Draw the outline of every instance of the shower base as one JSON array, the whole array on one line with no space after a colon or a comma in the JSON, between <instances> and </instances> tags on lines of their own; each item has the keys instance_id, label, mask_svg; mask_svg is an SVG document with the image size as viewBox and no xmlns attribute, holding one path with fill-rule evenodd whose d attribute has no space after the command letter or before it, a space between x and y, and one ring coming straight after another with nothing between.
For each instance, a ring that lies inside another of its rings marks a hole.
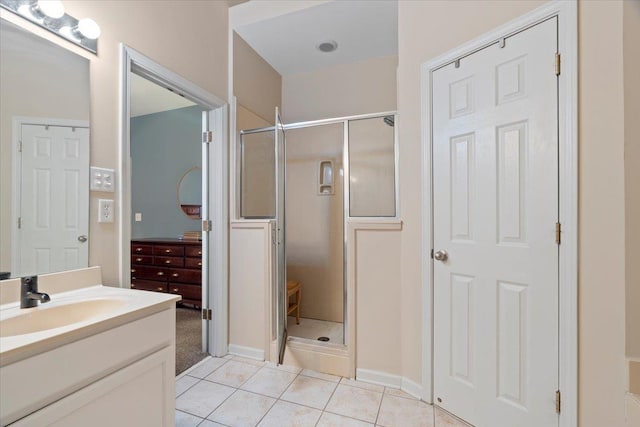
<instances>
[{"instance_id":1,"label":"shower base","mask_svg":"<svg viewBox=\"0 0 640 427\"><path fill-rule=\"evenodd\" d=\"M288 317L287 328L288 336L316 340L321 337L325 337L329 338L329 343L336 344L343 344L343 323L327 321L305 318L301 317L299 326L296 324L295 317Z\"/></svg>"}]
</instances>

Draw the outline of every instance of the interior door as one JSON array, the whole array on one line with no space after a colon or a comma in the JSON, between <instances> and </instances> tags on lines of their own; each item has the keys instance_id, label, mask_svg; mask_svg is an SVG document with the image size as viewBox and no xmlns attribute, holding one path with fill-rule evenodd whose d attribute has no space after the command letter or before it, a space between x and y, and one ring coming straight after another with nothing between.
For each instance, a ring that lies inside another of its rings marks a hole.
<instances>
[{"instance_id":1,"label":"interior door","mask_svg":"<svg viewBox=\"0 0 640 427\"><path fill-rule=\"evenodd\" d=\"M558 425L554 396L558 386L558 252L554 229L558 220L558 157L557 78L554 65L557 48L557 18L552 18L433 72L433 160L434 312L434 393L437 404L477 427L534 427Z\"/></svg>"},{"instance_id":2,"label":"interior door","mask_svg":"<svg viewBox=\"0 0 640 427\"><path fill-rule=\"evenodd\" d=\"M276 282L275 286L276 298L276 312L278 363L282 365L286 346L287 336L286 322L287 316L286 273L285 217L286 169L286 144L284 127L280 117L278 108L276 106L275 119L275 147L276 169L276 228L275 232L277 249L276 247Z\"/></svg>"},{"instance_id":3,"label":"interior door","mask_svg":"<svg viewBox=\"0 0 640 427\"><path fill-rule=\"evenodd\" d=\"M201 199L202 203L201 208L201 218L206 221L211 221L212 217L212 211L209 205L209 200L210 152L210 144L213 138L211 133L213 120L213 111L202 111L202 129L203 133L202 156L202 181L201 185L202 191ZM201 273L201 306L204 313L211 313L211 301L209 297L210 285L209 253L211 232L215 232L208 227L209 222L205 222L202 228L202 246L201 253L202 258ZM201 344L202 352L207 353L213 353L213 349L209 345L209 341L212 315L203 316L201 331Z\"/></svg>"},{"instance_id":4,"label":"interior door","mask_svg":"<svg viewBox=\"0 0 640 427\"><path fill-rule=\"evenodd\" d=\"M22 143L21 162L20 220L17 234L20 264L16 273L20 275L46 273L85 267L88 265L88 226L89 170L89 128L26 124L21 126L21 139Z\"/></svg>"}]
</instances>

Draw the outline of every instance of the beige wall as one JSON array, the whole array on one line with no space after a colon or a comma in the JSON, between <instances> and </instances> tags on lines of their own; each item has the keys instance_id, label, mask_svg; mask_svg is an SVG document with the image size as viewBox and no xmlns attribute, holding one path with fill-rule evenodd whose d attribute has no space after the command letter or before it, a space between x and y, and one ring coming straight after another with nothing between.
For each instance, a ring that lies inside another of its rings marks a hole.
<instances>
[{"instance_id":1,"label":"beige wall","mask_svg":"<svg viewBox=\"0 0 640 427\"><path fill-rule=\"evenodd\" d=\"M283 120L287 123L386 111L396 110L396 70L398 57L394 55L347 64L330 67L315 71L297 74L283 77L282 90Z\"/></svg>"},{"instance_id":2,"label":"beige wall","mask_svg":"<svg viewBox=\"0 0 640 427\"><path fill-rule=\"evenodd\" d=\"M299 281L302 287L301 317L339 322L343 322L344 268L343 247L344 243L343 224L343 181L339 171L342 167L343 141L343 124L335 124L306 128L287 130L286 193L287 279ZM319 162L325 160L333 160L334 186L334 193L330 195L319 195Z\"/></svg>"},{"instance_id":3,"label":"beige wall","mask_svg":"<svg viewBox=\"0 0 640 427\"><path fill-rule=\"evenodd\" d=\"M2 198L0 205L0 271L11 271L12 249L12 211L13 163L12 136L13 128L12 119L16 116L56 119L89 120L89 64L86 59L27 32L11 29L2 39L2 57L0 65L0 191ZM20 42L15 43L13 34L17 34ZM28 33L22 38L22 32Z\"/></svg>"},{"instance_id":4,"label":"beige wall","mask_svg":"<svg viewBox=\"0 0 640 427\"><path fill-rule=\"evenodd\" d=\"M580 101L579 124L580 140L579 249L580 253L579 280L580 353L579 370L580 426L620 426L624 424L624 290L624 221L623 138L622 45L622 2L585 1L579 3ZM400 130L400 176L401 194L420 194L420 82L419 65L544 3L536 1L448 1L399 2L399 109L402 120ZM402 197L401 211L404 222L401 251L402 261L402 374L415 381L421 381L421 329L414 326L421 324L420 245L420 199L416 197Z\"/></svg>"},{"instance_id":5,"label":"beige wall","mask_svg":"<svg viewBox=\"0 0 640 427\"><path fill-rule=\"evenodd\" d=\"M640 261L640 204L640 119L640 52L640 1L626 1L624 5L623 40L624 64L625 152L625 200L626 254L626 353L628 357L640 358Z\"/></svg>"},{"instance_id":6,"label":"beige wall","mask_svg":"<svg viewBox=\"0 0 640 427\"><path fill-rule=\"evenodd\" d=\"M74 16L95 18L103 31L98 43L99 55L91 58L91 165L117 169L119 140L119 77L120 63L119 42L124 43L222 99L226 99L227 89L228 10L226 2L174 1L98 1L64 0L66 12ZM100 193L92 192L90 204L90 240L89 259L90 265L101 265L105 284L119 284L118 271L118 216L115 224L98 224L96 215L97 209L97 199L118 197L117 193Z\"/></svg>"},{"instance_id":7,"label":"beige wall","mask_svg":"<svg viewBox=\"0 0 640 427\"><path fill-rule=\"evenodd\" d=\"M258 116L270 122L274 122L275 112L275 107L282 107L281 97L282 91L282 76L274 69L247 44L238 34L233 32L233 89L238 103Z\"/></svg>"}]
</instances>

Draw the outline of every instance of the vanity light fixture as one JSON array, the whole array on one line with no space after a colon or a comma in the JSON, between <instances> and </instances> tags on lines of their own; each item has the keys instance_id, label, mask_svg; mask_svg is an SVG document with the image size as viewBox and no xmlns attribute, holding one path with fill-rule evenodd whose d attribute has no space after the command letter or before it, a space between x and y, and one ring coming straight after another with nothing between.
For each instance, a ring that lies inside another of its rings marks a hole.
<instances>
[{"instance_id":1,"label":"vanity light fixture","mask_svg":"<svg viewBox=\"0 0 640 427\"><path fill-rule=\"evenodd\" d=\"M0 7L12 12L17 15L77 45L97 54L97 40L101 33L99 25L93 20L89 18L84 18L79 20L65 13L63 3L59 0L0 0Z\"/></svg>"}]
</instances>

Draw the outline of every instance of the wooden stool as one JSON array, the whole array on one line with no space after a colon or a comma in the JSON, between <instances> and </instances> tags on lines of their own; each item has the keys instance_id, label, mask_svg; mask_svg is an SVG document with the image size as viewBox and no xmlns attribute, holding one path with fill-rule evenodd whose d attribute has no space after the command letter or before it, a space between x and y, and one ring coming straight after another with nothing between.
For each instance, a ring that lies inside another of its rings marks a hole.
<instances>
[{"instance_id":1,"label":"wooden stool","mask_svg":"<svg viewBox=\"0 0 640 427\"><path fill-rule=\"evenodd\" d=\"M292 295L296 295L295 302L288 304L287 315L292 313L295 309L296 313L296 324L300 325L300 314L301 292L301 286L299 282L292 280L287 280L287 302Z\"/></svg>"}]
</instances>

